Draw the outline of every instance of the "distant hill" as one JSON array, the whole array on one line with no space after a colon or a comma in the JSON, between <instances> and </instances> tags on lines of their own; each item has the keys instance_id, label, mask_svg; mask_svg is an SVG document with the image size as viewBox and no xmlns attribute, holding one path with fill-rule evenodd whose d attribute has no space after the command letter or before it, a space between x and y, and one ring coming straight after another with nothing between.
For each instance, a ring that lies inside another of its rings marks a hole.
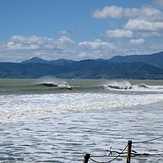
<instances>
[{"instance_id":1,"label":"distant hill","mask_svg":"<svg viewBox=\"0 0 163 163\"><path fill-rule=\"evenodd\" d=\"M51 63L70 63L75 62L73 60L61 59L57 59L59 60L54 60L48 61Z\"/></svg>"},{"instance_id":2,"label":"distant hill","mask_svg":"<svg viewBox=\"0 0 163 163\"><path fill-rule=\"evenodd\" d=\"M40 58L36 57L33 57L33 58L20 62L24 64L29 63L55 63L60 64L67 63L71 63L74 61L72 60L61 59L55 60L49 60L51 61L44 60Z\"/></svg>"},{"instance_id":3,"label":"distant hill","mask_svg":"<svg viewBox=\"0 0 163 163\"><path fill-rule=\"evenodd\" d=\"M27 60L20 62L25 64L26 63L46 63L50 62L37 57L34 57L28 60Z\"/></svg>"},{"instance_id":4,"label":"distant hill","mask_svg":"<svg viewBox=\"0 0 163 163\"><path fill-rule=\"evenodd\" d=\"M108 61L116 63L127 63L138 62L142 62L156 66L161 67L163 68L163 51L161 52L149 55L137 55L121 56L116 56L112 58L107 60ZM50 63L59 64L72 63L75 61L73 60L62 59L54 60L49 60L51 61L44 60L40 58L36 57L34 57L28 60L23 61L20 63ZM96 59L96 61L105 61L105 59L103 59L99 58L101 59Z\"/></svg>"},{"instance_id":5,"label":"distant hill","mask_svg":"<svg viewBox=\"0 0 163 163\"><path fill-rule=\"evenodd\" d=\"M122 56L118 56L114 57L109 60L100 59L92 60L92 59L77 61L62 59L48 61L37 57L35 57L20 63L14 63L0 62L0 78L38 78L42 76L52 75L61 78L70 78L93 79L102 79L100 78L112 79L163 79L163 52L159 52L161 53L157 53L150 55L140 55Z\"/></svg>"},{"instance_id":6,"label":"distant hill","mask_svg":"<svg viewBox=\"0 0 163 163\"><path fill-rule=\"evenodd\" d=\"M137 55L121 56L116 56L109 60L112 62L123 63L141 62L142 62L154 65L155 66L163 67L163 51L161 52L149 55Z\"/></svg>"},{"instance_id":7,"label":"distant hill","mask_svg":"<svg viewBox=\"0 0 163 163\"><path fill-rule=\"evenodd\" d=\"M104 78L109 79L163 79L163 68L156 67L152 65L140 62L128 63L115 63L105 60L83 60L81 61L75 61L71 63L64 63L60 64L56 63L50 64L52 63L0 63L0 78L38 78L42 76L52 75L57 77L60 78L92 79L100 79Z\"/></svg>"}]
</instances>

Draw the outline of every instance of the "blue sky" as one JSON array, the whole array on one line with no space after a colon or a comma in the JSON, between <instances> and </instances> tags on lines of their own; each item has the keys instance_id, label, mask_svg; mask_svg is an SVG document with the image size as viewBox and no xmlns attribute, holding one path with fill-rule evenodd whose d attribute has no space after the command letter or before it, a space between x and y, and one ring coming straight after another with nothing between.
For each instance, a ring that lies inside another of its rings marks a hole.
<instances>
[{"instance_id":1,"label":"blue sky","mask_svg":"<svg viewBox=\"0 0 163 163\"><path fill-rule=\"evenodd\" d=\"M0 0L0 62L19 62L34 57L39 57L48 60L60 59L61 58L77 60L102 58L107 59L117 55L150 54L161 51L163 50L163 0L135 0L137 1L129 0Z\"/></svg>"}]
</instances>

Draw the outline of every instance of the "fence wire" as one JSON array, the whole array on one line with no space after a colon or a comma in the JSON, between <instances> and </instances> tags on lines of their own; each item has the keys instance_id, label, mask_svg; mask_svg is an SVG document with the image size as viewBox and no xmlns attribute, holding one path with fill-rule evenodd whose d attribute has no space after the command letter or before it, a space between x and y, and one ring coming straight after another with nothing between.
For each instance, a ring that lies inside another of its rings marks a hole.
<instances>
[{"instance_id":1,"label":"fence wire","mask_svg":"<svg viewBox=\"0 0 163 163\"><path fill-rule=\"evenodd\" d=\"M120 152L116 151L108 150L109 152L108 156L91 156L90 154L90 160L94 161L92 162L101 163L108 163L113 161L119 158L120 157L127 157L125 150L127 149L128 145ZM132 150L131 153L131 157L135 157L139 156L143 157L152 156L160 156L162 155L163 157L163 153L157 153L153 154L147 153L137 153L136 151ZM115 156L114 157L114 158L108 161L104 162L104 161L102 162L98 161L92 158L95 157L93 158L97 157L95 158L100 157L113 157L112 154L115 153L119 155ZM132 144L145 143L151 142L157 140L162 139L163 137L163 136L161 136L159 137L143 141L137 142L132 142Z\"/></svg>"}]
</instances>

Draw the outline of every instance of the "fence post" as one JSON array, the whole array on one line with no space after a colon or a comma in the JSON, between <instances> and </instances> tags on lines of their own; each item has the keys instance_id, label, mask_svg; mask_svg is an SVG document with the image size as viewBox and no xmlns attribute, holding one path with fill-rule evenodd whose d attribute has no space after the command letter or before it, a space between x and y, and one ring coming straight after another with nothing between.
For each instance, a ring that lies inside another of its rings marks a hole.
<instances>
[{"instance_id":1,"label":"fence post","mask_svg":"<svg viewBox=\"0 0 163 163\"><path fill-rule=\"evenodd\" d=\"M90 154L86 153L84 157L84 159L83 163L88 163L89 157L90 159Z\"/></svg>"},{"instance_id":2,"label":"fence post","mask_svg":"<svg viewBox=\"0 0 163 163\"><path fill-rule=\"evenodd\" d=\"M130 163L131 157L131 151L132 145L132 141L128 141L128 145L127 158L126 163Z\"/></svg>"}]
</instances>

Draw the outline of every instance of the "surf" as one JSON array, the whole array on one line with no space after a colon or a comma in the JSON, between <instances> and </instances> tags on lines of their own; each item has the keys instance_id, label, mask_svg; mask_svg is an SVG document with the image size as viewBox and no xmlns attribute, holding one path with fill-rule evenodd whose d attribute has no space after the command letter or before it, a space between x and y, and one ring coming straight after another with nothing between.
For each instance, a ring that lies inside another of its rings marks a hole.
<instances>
[{"instance_id":1,"label":"surf","mask_svg":"<svg viewBox=\"0 0 163 163\"><path fill-rule=\"evenodd\" d=\"M105 85L104 87L110 89L124 89L122 90L132 89L132 85L131 84L129 81L110 81L106 84Z\"/></svg>"},{"instance_id":2,"label":"surf","mask_svg":"<svg viewBox=\"0 0 163 163\"><path fill-rule=\"evenodd\" d=\"M48 87L52 87L63 88L71 89L71 87L65 80L56 78L57 77L51 76L44 76L42 77L37 79L33 84L36 85L40 85Z\"/></svg>"},{"instance_id":3,"label":"surf","mask_svg":"<svg viewBox=\"0 0 163 163\"><path fill-rule=\"evenodd\" d=\"M69 91L76 93L83 92L88 92L97 93L101 92L105 93L110 92L117 92L117 91L122 93L133 92L163 92L163 85L162 81L153 81L143 80L145 81L137 80L108 80L100 79L102 80L90 79L61 79L57 78L54 76L44 76L37 79L0 79L0 94L6 94L15 93L17 94L22 93L20 94L31 93L29 94L36 93L70 93Z\"/></svg>"},{"instance_id":4,"label":"surf","mask_svg":"<svg viewBox=\"0 0 163 163\"><path fill-rule=\"evenodd\" d=\"M140 80L140 84L139 82L135 82L134 80L126 81L128 80L123 80L119 81L118 79L118 81L114 80L115 81L108 81L104 84L104 88L108 90L115 91L131 91L144 92L142 91L146 92L150 92L154 91L159 92L163 92L163 86L161 85L152 85L150 82L152 81L149 81L149 84L148 81L142 82Z\"/></svg>"}]
</instances>

